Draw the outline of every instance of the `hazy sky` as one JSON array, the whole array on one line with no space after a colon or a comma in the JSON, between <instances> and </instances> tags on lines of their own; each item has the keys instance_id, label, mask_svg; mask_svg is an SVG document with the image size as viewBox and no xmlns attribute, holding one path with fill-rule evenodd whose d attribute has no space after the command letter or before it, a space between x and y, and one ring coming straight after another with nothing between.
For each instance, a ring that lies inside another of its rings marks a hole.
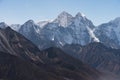
<instances>
[{"instance_id":1,"label":"hazy sky","mask_svg":"<svg viewBox=\"0 0 120 80\"><path fill-rule=\"evenodd\" d=\"M107 22L117 17L120 17L120 0L0 0L0 22L4 22L3 21L9 24L16 23L14 24L18 23L22 24L26 21L30 19L34 20L36 22L43 21L41 20L46 20L55 19L59 13L60 14L63 11L65 11L73 15L74 16L79 12L84 13L87 17L88 19L92 20L95 25L98 25L102 23Z\"/></svg>"}]
</instances>

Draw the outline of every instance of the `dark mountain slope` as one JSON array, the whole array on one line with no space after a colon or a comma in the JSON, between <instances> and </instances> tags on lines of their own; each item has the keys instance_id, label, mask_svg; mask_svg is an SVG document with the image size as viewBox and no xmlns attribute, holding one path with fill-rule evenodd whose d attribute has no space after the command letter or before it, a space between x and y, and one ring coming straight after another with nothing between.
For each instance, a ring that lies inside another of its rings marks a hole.
<instances>
[{"instance_id":1,"label":"dark mountain slope","mask_svg":"<svg viewBox=\"0 0 120 80\"><path fill-rule=\"evenodd\" d=\"M42 51L41 51L32 43L24 37L18 33L12 30L9 27L5 29L0 29L0 60L0 69L1 79L12 80L96 80L100 78L101 74L101 73L93 68L87 65L82 63L81 61L70 56L59 49L55 48L50 48L46 50Z\"/></svg>"},{"instance_id":2,"label":"dark mountain slope","mask_svg":"<svg viewBox=\"0 0 120 80\"><path fill-rule=\"evenodd\" d=\"M36 55L39 54L40 54L40 52L38 48L30 41L28 40L24 37L18 33L12 30L12 29L8 27L5 29L0 29L0 41L1 39L0 45L3 51L6 52L7 52L13 55L19 56L19 57L33 61L37 61L42 62L41 59Z\"/></svg>"},{"instance_id":3,"label":"dark mountain slope","mask_svg":"<svg viewBox=\"0 0 120 80\"><path fill-rule=\"evenodd\" d=\"M68 45L64 46L63 50L64 48L64 52L65 50L68 54L69 53L75 57L92 66L99 70L110 72L117 74L120 74L120 61L119 63L120 59L120 50L109 48L100 43L91 43L85 46L75 45Z\"/></svg>"},{"instance_id":4,"label":"dark mountain slope","mask_svg":"<svg viewBox=\"0 0 120 80\"><path fill-rule=\"evenodd\" d=\"M72 79L78 80L80 79L84 80L85 78L89 80L91 79L94 80L92 79L97 79L100 77L98 76L100 73L98 71L93 69L89 66L82 63L81 61L70 56L59 49L57 48L50 48L48 49L43 51L41 59L42 57L43 59L41 60L46 61L46 63L52 66L55 66L55 70L52 70L56 73L60 75L64 76L69 79L69 78ZM85 77L85 75L87 76L89 77Z\"/></svg>"},{"instance_id":5,"label":"dark mountain slope","mask_svg":"<svg viewBox=\"0 0 120 80\"><path fill-rule=\"evenodd\" d=\"M47 72L34 64L24 60L15 56L11 55L7 53L0 52L0 80L3 80L1 79L6 80L59 80L63 79L59 77L52 74L48 72Z\"/></svg>"}]
</instances>

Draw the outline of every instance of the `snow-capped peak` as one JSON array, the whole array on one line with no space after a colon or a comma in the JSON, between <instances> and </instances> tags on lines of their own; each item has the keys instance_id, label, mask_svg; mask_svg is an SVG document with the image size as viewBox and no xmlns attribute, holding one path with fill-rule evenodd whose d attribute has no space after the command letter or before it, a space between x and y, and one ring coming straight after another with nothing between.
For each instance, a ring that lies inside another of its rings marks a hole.
<instances>
[{"instance_id":1,"label":"snow-capped peak","mask_svg":"<svg viewBox=\"0 0 120 80\"><path fill-rule=\"evenodd\" d=\"M29 28L33 28L35 26L35 22L33 20L29 20L23 24L22 27L24 26L25 27L29 29Z\"/></svg>"},{"instance_id":2,"label":"snow-capped peak","mask_svg":"<svg viewBox=\"0 0 120 80\"><path fill-rule=\"evenodd\" d=\"M79 20L77 21L81 20L87 22L85 21L89 21L88 20L84 14L79 12L78 12L75 17L77 19Z\"/></svg>"},{"instance_id":3,"label":"snow-capped peak","mask_svg":"<svg viewBox=\"0 0 120 80\"><path fill-rule=\"evenodd\" d=\"M71 23L73 16L70 14L64 11L63 12L58 15L58 16L53 22L57 23L61 26L66 27Z\"/></svg>"},{"instance_id":4,"label":"snow-capped peak","mask_svg":"<svg viewBox=\"0 0 120 80\"><path fill-rule=\"evenodd\" d=\"M87 17L82 13L79 12L75 15L78 17Z\"/></svg>"},{"instance_id":5,"label":"snow-capped peak","mask_svg":"<svg viewBox=\"0 0 120 80\"><path fill-rule=\"evenodd\" d=\"M18 32L21 26L20 24L11 24L10 27L14 30Z\"/></svg>"},{"instance_id":6,"label":"snow-capped peak","mask_svg":"<svg viewBox=\"0 0 120 80\"><path fill-rule=\"evenodd\" d=\"M108 31L114 31L119 41L119 45L120 43L120 17L117 18L110 22L111 23L113 24L111 25L110 25L108 29L110 30ZM108 22L108 24L109 24L109 23Z\"/></svg>"},{"instance_id":7,"label":"snow-capped peak","mask_svg":"<svg viewBox=\"0 0 120 80\"><path fill-rule=\"evenodd\" d=\"M117 17L117 19L116 17L114 21L120 21L120 17Z\"/></svg>"},{"instance_id":8,"label":"snow-capped peak","mask_svg":"<svg viewBox=\"0 0 120 80\"><path fill-rule=\"evenodd\" d=\"M29 21L25 22L25 24L35 24L33 20L27 20Z\"/></svg>"},{"instance_id":9,"label":"snow-capped peak","mask_svg":"<svg viewBox=\"0 0 120 80\"><path fill-rule=\"evenodd\" d=\"M67 12L63 11L64 12L62 12L57 16L73 16Z\"/></svg>"},{"instance_id":10,"label":"snow-capped peak","mask_svg":"<svg viewBox=\"0 0 120 80\"><path fill-rule=\"evenodd\" d=\"M4 22L1 22L0 24L0 28L4 29L9 26Z\"/></svg>"},{"instance_id":11,"label":"snow-capped peak","mask_svg":"<svg viewBox=\"0 0 120 80\"><path fill-rule=\"evenodd\" d=\"M33 35L30 33L39 33L40 32L40 28L33 20L29 20L26 22L20 27L19 32L22 34L26 36Z\"/></svg>"},{"instance_id":12,"label":"snow-capped peak","mask_svg":"<svg viewBox=\"0 0 120 80\"><path fill-rule=\"evenodd\" d=\"M23 24L20 29L20 30L26 32L24 33L30 32L33 28L34 30L35 24L33 20L29 20Z\"/></svg>"},{"instance_id":13,"label":"snow-capped peak","mask_svg":"<svg viewBox=\"0 0 120 80\"><path fill-rule=\"evenodd\" d=\"M119 25L120 25L120 17L118 17L113 20L109 22Z\"/></svg>"}]
</instances>

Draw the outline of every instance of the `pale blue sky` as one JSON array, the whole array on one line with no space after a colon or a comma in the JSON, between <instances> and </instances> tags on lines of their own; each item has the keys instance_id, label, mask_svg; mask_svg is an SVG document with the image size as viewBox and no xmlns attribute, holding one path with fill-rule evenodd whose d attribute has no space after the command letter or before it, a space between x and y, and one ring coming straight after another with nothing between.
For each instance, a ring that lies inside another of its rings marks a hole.
<instances>
[{"instance_id":1,"label":"pale blue sky","mask_svg":"<svg viewBox=\"0 0 120 80\"><path fill-rule=\"evenodd\" d=\"M60 14L63 11L65 11L73 15L74 16L79 12L84 13L88 18L89 19L96 25L98 25L102 23L107 22L117 17L120 17L120 0L0 0L0 22L4 22L3 21L9 24L16 23L14 24L20 23L18 24L22 24L26 21L30 19L34 20L36 22L43 21L41 20L46 20L55 19L59 13Z\"/></svg>"}]
</instances>

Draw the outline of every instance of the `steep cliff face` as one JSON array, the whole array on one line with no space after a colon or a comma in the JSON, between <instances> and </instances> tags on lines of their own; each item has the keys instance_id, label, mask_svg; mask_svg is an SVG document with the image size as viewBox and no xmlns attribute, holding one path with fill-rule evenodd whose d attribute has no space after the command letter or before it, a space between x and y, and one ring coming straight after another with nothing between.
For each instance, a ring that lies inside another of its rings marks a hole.
<instances>
[{"instance_id":1,"label":"steep cliff face","mask_svg":"<svg viewBox=\"0 0 120 80\"><path fill-rule=\"evenodd\" d=\"M76 16L74 17L68 13L66 12L62 12L62 13L58 15L58 16L55 20L51 21L47 22L49 21L40 22L37 24L36 24L32 21L30 20L26 22L26 23L22 25L18 32L20 33L30 40L35 44L41 49L45 49L50 47L54 45L54 46L58 46L58 47L62 46L66 44L76 44L85 45L92 42L99 42L99 39L95 36L93 32L95 27L92 22L80 13L76 14Z\"/></svg>"},{"instance_id":2,"label":"steep cliff face","mask_svg":"<svg viewBox=\"0 0 120 80\"><path fill-rule=\"evenodd\" d=\"M107 23L102 24L96 28L94 32L96 36L100 39L101 43L102 43L109 47L115 48L119 49L117 48L120 48L120 35L119 37L120 33L120 18L119 17Z\"/></svg>"},{"instance_id":3,"label":"steep cliff face","mask_svg":"<svg viewBox=\"0 0 120 80\"><path fill-rule=\"evenodd\" d=\"M3 49L0 49L4 52L11 53L9 54L15 55L21 57L25 59L36 61L41 61L39 57L37 57L37 54L41 53L39 52L39 48L38 50L37 47L23 36L16 32L11 29L12 28L7 27L6 29L0 29L0 41L1 39L0 43L0 47ZM29 44L30 43L32 44Z\"/></svg>"},{"instance_id":4,"label":"steep cliff face","mask_svg":"<svg viewBox=\"0 0 120 80\"><path fill-rule=\"evenodd\" d=\"M11 28L16 31L20 33L25 36L25 37L31 41L36 45L40 48L39 49L43 50L53 46L61 47L68 44L78 44L83 46L88 44L92 42L100 42L107 46L115 49L119 49L120 47L120 19L119 17L107 23L102 24L98 26L94 26L94 25L91 20L89 20L86 16L79 12L74 16L64 11L58 15L58 17L53 20L47 21L42 21L38 23L36 23L32 20L29 20L22 25L16 24L10 25ZM1 28L5 29L7 26L7 24L3 22L0 23L0 28Z\"/></svg>"}]
</instances>

